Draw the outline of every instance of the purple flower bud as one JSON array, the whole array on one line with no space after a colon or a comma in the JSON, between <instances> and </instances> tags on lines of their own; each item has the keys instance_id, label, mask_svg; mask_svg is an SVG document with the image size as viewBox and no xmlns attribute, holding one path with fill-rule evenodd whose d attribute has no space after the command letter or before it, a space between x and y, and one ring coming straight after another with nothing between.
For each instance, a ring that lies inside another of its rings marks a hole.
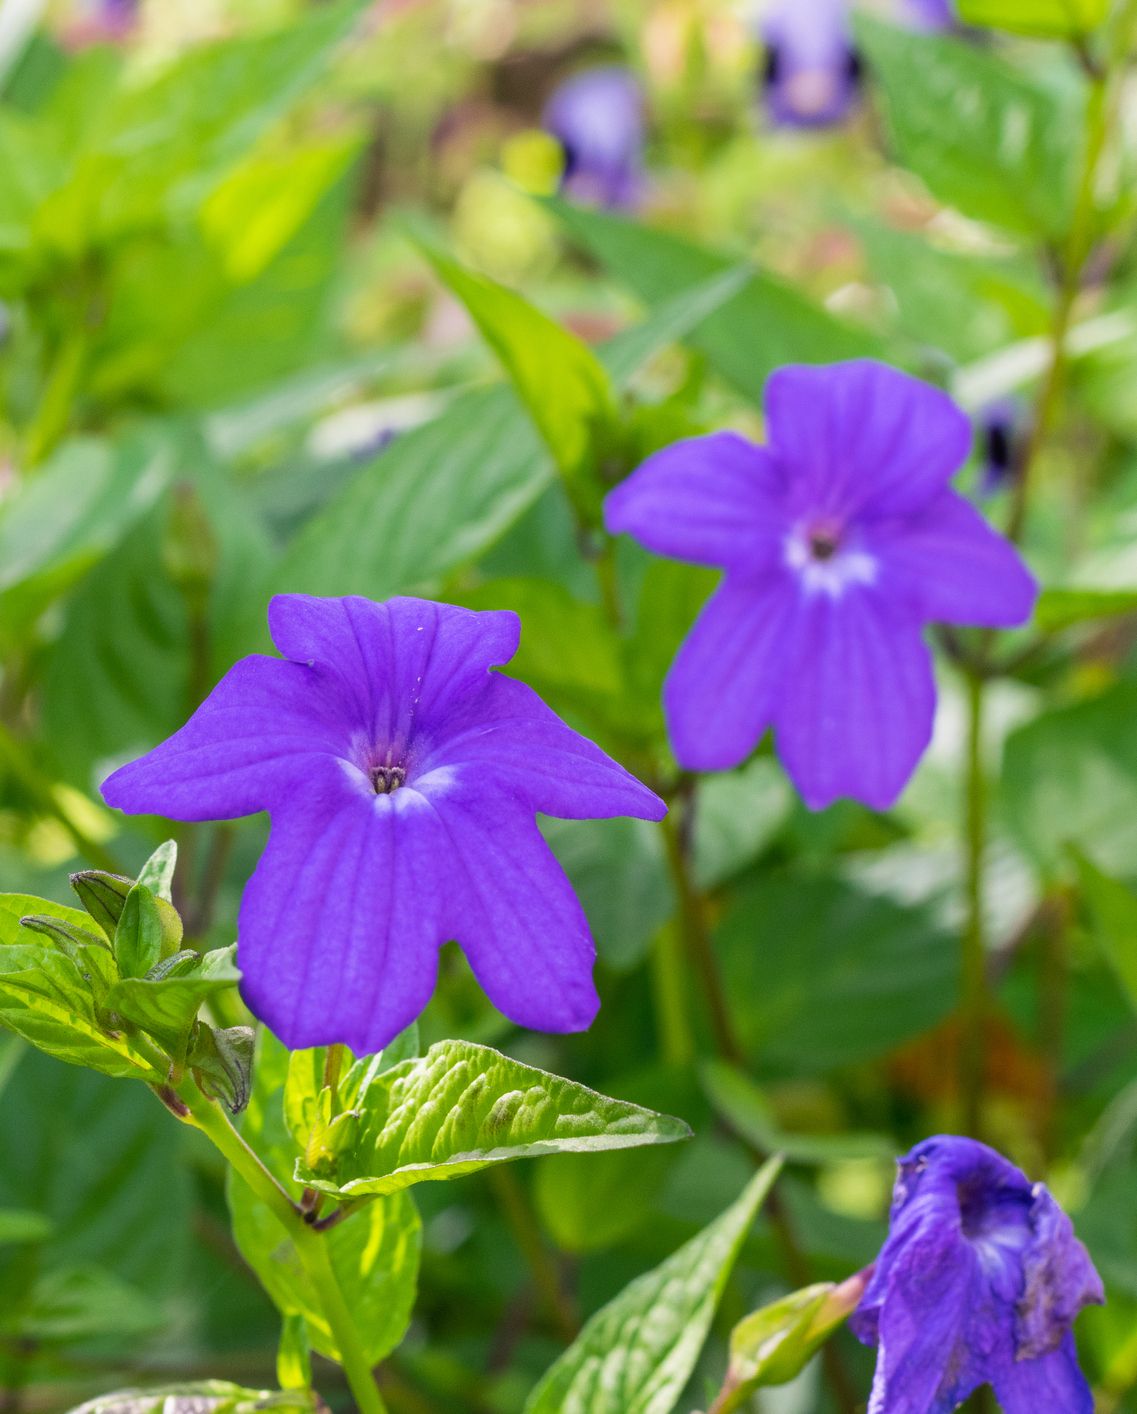
<instances>
[{"instance_id":1,"label":"purple flower bud","mask_svg":"<svg viewBox=\"0 0 1137 1414\"><path fill-rule=\"evenodd\" d=\"M930 31L949 31L959 28L955 11L954 0L903 0L905 16L913 27Z\"/></svg>"},{"instance_id":2,"label":"purple flower bud","mask_svg":"<svg viewBox=\"0 0 1137 1414\"><path fill-rule=\"evenodd\" d=\"M847 116L857 99L862 69L850 25L847 0L777 0L762 21L761 36L766 49L763 79L766 108L773 122L783 126L822 127L838 124Z\"/></svg>"},{"instance_id":3,"label":"purple flower bud","mask_svg":"<svg viewBox=\"0 0 1137 1414\"><path fill-rule=\"evenodd\" d=\"M610 208L631 208L638 204L643 192L644 111L640 86L624 67L608 66L581 71L559 85L546 106L542 120L544 128L560 143L565 158L561 189L575 200Z\"/></svg>"},{"instance_id":4,"label":"purple flower bud","mask_svg":"<svg viewBox=\"0 0 1137 1414\"><path fill-rule=\"evenodd\" d=\"M862 1342L880 1347L868 1414L950 1414L979 1386L991 1383L1004 1414L1092 1414L1093 1396L1078 1366L1071 1325L1083 1305L1105 1301L1101 1280L1068 1219L1047 1190L986 1145L965 1137L939 1136L922 1142L899 1162L888 1237L851 1325Z\"/></svg>"}]
</instances>

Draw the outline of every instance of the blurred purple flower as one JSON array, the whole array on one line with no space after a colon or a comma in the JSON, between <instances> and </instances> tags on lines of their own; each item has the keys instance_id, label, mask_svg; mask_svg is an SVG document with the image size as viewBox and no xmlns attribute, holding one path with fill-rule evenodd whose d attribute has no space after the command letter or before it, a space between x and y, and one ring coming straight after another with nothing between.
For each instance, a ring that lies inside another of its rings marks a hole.
<instances>
[{"instance_id":1,"label":"blurred purple flower","mask_svg":"<svg viewBox=\"0 0 1137 1414\"><path fill-rule=\"evenodd\" d=\"M72 36L73 40L81 44L98 43L112 43L126 39L134 29L139 19L140 0L86 0L80 5Z\"/></svg>"},{"instance_id":2,"label":"blurred purple flower","mask_svg":"<svg viewBox=\"0 0 1137 1414\"><path fill-rule=\"evenodd\" d=\"M1007 488L1018 476L1023 452L1025 411L1019 402L1011 398L1001 398L992 402L980 410L975 420L980 463L979 495L985 498L992 496Z\"/></svg>"},{"instance_id":3,"label":"blurred purple flower","mask_svg":"<svg viewBox=\"0 0 1137 1414\"><path fill-rule=\"evenodd\" d=\"M1092 1394L1078 1366L1071 1325L1083 1305L1105 1301L1101 1280L1068 1219L1042 1183L1032 1184L1021 1171L989 1147L971 1139L941 1136L924 1141L899 1162L888 1237L851 1325L862 1342L880 1346L868 1414L950 1414L981 1384L990 1383L1005 1414L1093 1414Z\"/></svg>"},{"instance_id":4,"label":"blurred purple flower","mask_svg":"<svg viewBox=\"0 0 1137 1414\"><path fill-rule=\"evenodd\" d=\"M772 724L780 757L809 808L822 808L843 795L881 810L893 804L930 740L935 706L934 679L921 629L930 621L992 626L1014 626L1029 618L1037 587L1015 550L947 483L973 445L970 422L945 393L875 361L856 361L819 367L791 366L770 376L764 401L769 444L757 447L731 431L682 441L653 455L606 499L606 524L612 533L627 531L656 553L725 569L725 577L679 651L665 684L664 700L673 747L681 765L694 770L728 769L742 761Z\"/></svg>"},{"instance_id":5,"label":"blurred purple flower","mask_svg":"<svg viewBox=\"0 0 1137 1414\"><path fill-rule=\"evenodd\" d=\"M837 125L846 117L856 101L861 80L861 63L853 38L846 0L776 0L762 21L761 35L765 50L763 81L766 107L772 120L779 125L806 127Z\"/></svg>"},{"instance_id":6,"label":"blurred purple flower","mask_svg":"<svg viewBox=\"0 0 1137 1414\"><path fill-rule=\"evenodd\" d=\"M914 27L930 31L942 31L959 28L953 0L903 0L905 13Z\"/></svg>"},{"instance_id":7,"label":"blurred purple flower","mask_svg":"<svg viewBox=\"0 0 1137 1414\"><path fill-rule=\"evenodd\" d=\"M536 827L535 812L567 818L663 817L664 803L594 745L570 729L526 685L489 670L516 652L521 625L512 612L477 612L415 599L325 599L288 594L274 598L268 611L273 640L285 659L250 655L230 670L184 727L148 754L115 772L102 786L107 802L124 810L190 821L229 819L267 810L271 838L241 902L238 955L247 1005L292 1049L342 1041L359 1054L378 1050L421 1012L434 988L439 946L456 938L491 1000L517 1024L554 1032L587 1028L599 1005L591 976L594 948L585 917L569 883Z\"/></svg>"},{"instance_id":8,"label":"blurred purple flower","mask_svg":"<svg viewBox=\"0 0 1137 1414\"><path fill-rule=\"evenodd\" d=\"M576 200L609 208L634 208L643 193L643 155L645 140L643 100L639 85L630 72L616 65L583 70L564 81L552 95L543 113L542 125L559 143L565 156L561 190Z\"/></svg>"}]
</instances>

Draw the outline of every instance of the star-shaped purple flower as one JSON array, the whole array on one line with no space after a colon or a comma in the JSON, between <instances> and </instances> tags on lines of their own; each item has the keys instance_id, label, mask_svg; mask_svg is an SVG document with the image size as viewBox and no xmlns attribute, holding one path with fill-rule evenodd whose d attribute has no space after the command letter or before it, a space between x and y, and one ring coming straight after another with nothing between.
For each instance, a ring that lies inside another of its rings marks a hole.
<instances>
[{"instance_id":1,"label":"star-shaped purple flower","mask_svg":"<svg viewBox=\"0 0 1137 1414\"><path fill-rule=\"evenodd\" d=\"M847 0L776 0L762 21L761 36L765 51L763 86L768 115L777 125L799 127L826 127L842 122L857 100L862 68L852 35Z\"/></svg>"},{"instance_id":2,"label":"star-shaped purple flower","mask_svg":"<svg viewBox=\"0 0 1137 1414\"><path fill-rule=\"evenodd\" d=\"M269 843L241 901L238 952L246 1002L291 1049L343 1042L360 1055L378 1050L421 1012L434 988L440 944L455 938L492 1001L517 1024L557 1032L586 1029L599 1006L591 976L595 950L580 903L536 826L535 812L566 818L663 818L665 806L651 791L557 717L528 686L493 671L516 652L521 624L510 612L477 612L416 599L323 599L289 594L275 598L268 609L272 637L284 659L250 655L232 668L181 730L104 782L104 798L123 810L191 821L228 819L267 810L272 821Z\"/></svg>"},{"instance_id":3,"label":"star-shaped purple flower","mask_svg":"<svg viewBox=\"0 0 1137 1414\"><path fill-rule=\"evenodd\" d=\"M888 1238L851 1325L862 1342L880 1346L868 1414L950 1414L979 1386L990 1383L1005 1414L1093 1414L1093 1397L1077 1363L1071 1325L1083 1305L1105 1301L1101 1280L1066 1216L1042 1183L1032 1184L1020 1170L989 1147L971 1139L941 1136L924 1141L899 1162Z\"/></svg>"},{"instance_id":4,"label":"star-shaped purple flower","mask_svg":"<svg viewBox=\"0 0 1137 1414\"><path fill-rule=\"evenodd\" d=\"M818 809L845 795L882 810L895 802L930 740L935 708L935 679L921 630L930 621L1001 627L1020 624L1030 616L1037 587L1018 555L948 483L968 455L973 435L967 418L943 392L877 362L854 361L821 367L791 366L772 374L766 389L767 446L757 446L730 431L684 441L655 454L607 497L605 522L612 533L627 531L656 553L725 569L725 577L681 648L664 686L671 743L683 767L718 771L741 763L772 724L780 757L808 806Z\"/></svg>"},{"instance_id":5,"label":"star-shaped purple flower","mask_svg":"<svg viewBox=\"0 0 1137 1414\"><path fill-rule=\"evenodd\" d=\"M629 70L613 65L583 70L566 79L555 91L544 108L543 128L560 143L563 154L562 190L573 199L608 208L625 209L636 207L643 194L643 158L645 142L644 106L641 88Z\"/></svg>"}]
</instances>

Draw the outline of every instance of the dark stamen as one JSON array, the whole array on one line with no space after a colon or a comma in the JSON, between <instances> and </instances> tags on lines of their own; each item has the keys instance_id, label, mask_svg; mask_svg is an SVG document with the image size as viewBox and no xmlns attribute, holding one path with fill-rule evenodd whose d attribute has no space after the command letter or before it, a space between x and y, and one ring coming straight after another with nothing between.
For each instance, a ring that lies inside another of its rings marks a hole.
<instances>
[{"instance_id":1,"label":"dark stamen","mask_svg":"<svg viewBox=\"0 0 1137 1414\"><path fill-rule=\"evenodd\" d=\"M406 779L406 773L404 767L387 765L374 767L370 770L370 777L376 794L384 795L392 793L404 784Z\"/></svg>"},{"instance_id":2,"label":"dark stamen","mask_svg":"<svg viewBox=\"0 0 1137 1414\"><path fill-rule=\"evenodd\" d=\"M808 540L810 553L813 559L824 562L832 558L836 553L839 547L839 541L836 535L827 531L815 531L810 533Z\"/></svg>"},{"instance_id":3,"label":"dark stamen","mask_svg":"<svg viewBox=\"0 0 1137 1414\"><path fill-rule=\"evenodd\" d=\"M781 55L777 46L772 43L767 43L764 59L762 79L764 86L768 87L778 82L781 76L782 66Z\"/></svg>"}]
</instances>

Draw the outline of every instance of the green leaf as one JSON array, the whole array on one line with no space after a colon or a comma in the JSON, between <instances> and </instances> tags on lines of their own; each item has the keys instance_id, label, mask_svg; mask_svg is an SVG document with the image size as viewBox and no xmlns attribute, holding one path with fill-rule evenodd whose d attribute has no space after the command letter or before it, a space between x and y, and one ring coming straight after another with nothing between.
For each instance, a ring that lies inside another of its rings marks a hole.
<instances>
[{"instance_id":1,"label":"green leaf","mask_svg":"<svg viewBox=\"0 0 1137 1414\"><path fill-rule=\"evenodd\" d=\"M41 1242L51 1235L54 1225L46 1215L33 1210L11 1209L0 1209L0 1246L16 1244Z\"/></svg>"},{"instance_id":2,"label":"green leaf","mask_svg":"<svg viewBox=\"0 0 1137 1414\"><path fill-rule=\"evenodd\" d=\"M579 483L595 459L599 443L606 442L615 414L614 392L604 366L588 346L515 293L487 277L471 271L430 245L418 243L440 278L467 309L481 333L501 361L567 483L581 491Z\"/></svg>"},{"instance_id":3,"label":"green leaf","mask_svg":"<svg viewBox=\"0 0 1137 1414\"><path fill-rule=\"evenodd\" d=\"M740 1070L725 1063L711 1061L702 1068L703 1086L715 1110L738 1135L764 1152L781 1154L786 1162L819 1165L851 1160L876 1159L890 1164L897 1152L892 1142L883 1136L869 1133L817 1134L792 1134L783 1129L757 1085Z\"/></svg>"},{"instance_id":4,"label":"green leaf","mask_svg":"<svg viewBox=\"0 0 1137 1414\"><path fill-rule=\"evenodd\" d=\"M138 875L137 883L147 886L159 899L172 903L172 888L177 860L177 842L171 839L165 842L156 849L143 866Z\"/></svg>"},{"instance_id":5,"label":"green leaf","mask_svg":"<svg viewBox=\"0 0 1137 1414\"><path fill-rule=\"evenodd\" d=\"M70 883L90 917L97 923L113 946L128 898L137 883L127 877L100 870L84 870L70 875ZM167 899L150 890L159 923L161 954L169 955L175 951L182 938L182 923L179 915ZM140 876L138 883L146 888L145 880Z\"/></svg>"},{"instance_id":6,"label":"green leaf","mask_svg":"<svg viewBox=\"0 0 1137 1414\"><path fill-rule=\"evenodd\" d=\"M690 1136L686 1123L599 1094L576 1083L522 1064L486 1047L456 1040L433 1045L421 1060L408 1061L374 1078L360 1097L358 1127L337 1156L332 1175L297 1166L296 1178L320 1190L346 1197L393 1193L417 1183L458 1177L501 1162L548 1153L593 1152L677 1141Z\"/></svg>"},{"instance_id":7,"label":"green leaf","mask_svg":"<svg viewBox=\"0 0 1137 1414\"><path fill-rule=\"evenodd\" d=\"M1006 818L1017 840L1044 875L1055 877L1064 870L1067 848L1072 842L1110 876L1124 876L1132 871L1137 853L1137 736L1130 727L1137 714L1137 682L1119 682L1097 696L1047 711L1012 733L1004 746L1003 796Z\"/></svg>"},{"instance_id":8,"label":"green leaf","mask_svg":"<svg viewBox=\"0 0 1137 1414\"><path fill-rule=\"evenodd\" d=\"M759 756L737 770L704 776L699 781L695 812L694 863L697 882L704 889L716 888L753 861L769 845L789 816L794 795L783 771L772 758Z\"/></svg>"},{"instance_id":9,"label":"green leaf","mask_svg":"<svg viewBox=\"0 0 1137 1414\"><path fill-rule=\"evenodd\" d=\"M1051 88L997 56L961 39L895 28L862 15L858 18L857 33L882 96L889 136L898 161L918 175L936 197L974 218L1032 237L1061 237L1068 231L1082 124L1081 91Z\"/></svg>"},{"instance_id":10,"label":"green leaf","mask_svg":"<svg viewBox=\"0 0 1137 1414\"><path fill-rule=\"evenodd\" d=\"M415 1296L422 1228L411 1195L400 1193L368 1202L324 1235L337 1280L354 1316L370 1361L375 1364L399 1344L409 1323ZM325 1319L321 1303L300 1263L287 1231L272 1211L231 1171L228 1183L228 1198L237 1245L283 1315L298 1314L305 1319L312 1348L335 1360L340 1354ZM285 1123L283 1103L289 1053L269 1034L261 1031L254 1073L254 1090L241 1128L245 1137L297 1201L303 1188L289 1177L300 1155Z\"/></svg>"},{"instance_id":11,"label":"green leaf","mask_svg":"<svg viewBox=\"0 0 1137 1414\"><path fill-rule=\"evenodd\" d=\"M97 996L100 981L83 975L76 963L34 930L21 926L20 918L33 915L57 917L74 927L81 928L86 916L35 897L0 894L0 1023L41 1050L70 1064L86 1066L112 1076L135 1078L158 1084L165 1079L152 1048L124 1032L111 1029L101 1014Z\"/></svg>"},{"instance_id":12,"label":"green leaf","mask_svg":"<svg viewBox=\"0 0 1137 1414\"><path fill-rule=\"evenodd\" d=\"M255 1033L252 1027L242 1026L219 1028L200 1023L193 1030L186 1062L199 1086L205 1094L224 1103L232 1114L242 1112L250 1097L255 1041Z\"/></svg>"},{"instance_id":13,"label":"green leaf","mask_svg":"<svg viewBox=\"0 0 1137 1414\"><path fill-rule=\"evenodd\" d=\"M792 362L822 362L878 354L881 350L876 338L831 316L792 287L763 272L753 272L742 289L695 328L687 342L704 352L719 373L753 401L759 401L766 378L778 366ZM737 269L737 259L692 244L670 233L642 226L620 217L556 201L550 204L571 235L618 279L654 309L669 304L681 292L703 287L715 276Z\"/></svg>"},{"instance_id":14,"label":"green leaf","mask_svg":"<svg viewBox=\"0 0 1137 1414\"><path fill-rule=\"evenodd\" d=\"M786 1383L797 1376L820 1347L855 1308L864 1290L866 1277L859 1274L839 1286L833 1283L820 1283L798 1290L750 1314L733 1329L730 1346L730 1362L725 1386L714 1406L716 1414L727 1414L747 1404L756 1389Z\"/></svg>"},{"instance_id":15,"label":"green leaf","mask_svg":"<svg viewBox=\"0 0 1137 1414\"><path fill-rule=\"evenodd\" d=\"M1109 11L1110 0L957 0L958 17L967 24L1002 29L1029 35L1047 37L1064 37L1086 35L1103 23Z\"/></svg>"},{"instance_id":16,"label":"green leaf","mask_svg":"<svg viewBox=\"0 0 1137 1414\"><path fill-rule=\"evenodd\" d=\"M547 1372L525 1405L525 1414L671 1414L696 1364L719 1301L744 1240L777 1175L781 1161L771 1160L754 1177L736 1204L653 1271L636 1279L587 1323L578 1338Z\"/></svg>"},{"instance_id":17,"label":"green leaf","mask_svg":"<svg viewBox=\"0 0 1137 1414\"><path fill-rule=\"evenodd\" d=\"M324 1407L313 1393L300 1391L277 1392L244 1388L226 1381L209 1380L196 1382L124 1390L101 1396L72 1409L68 1414L257 1414L261 1411L274 1411L278 1414L301 1413L312 1414Z\"/></svg>"},{"instance_id":18,"label":"green leaf","mask_svg":"<svg viewBox=\"0 0 1137 1414\"><path fill-rule=\"evenodd\" d=\"M113 941L115 957L121 976L125 979L144 978L162 960L164 937L163 921L155 895L144 884L134 884L125 898Z\"/></svg>"},{"instance_id":19,"label":"green leaf","mask_svg":"<svg viewBox=\"0 0 1137 1414\"><path fill-rule=\"evenodd\" d=\"M15 1338L37 1342L74 1342L105 1336L138 1336L159 1329L166 1319L161 1308L136 1288L98 1267L86 1266L51 1270L35 1281L30 1294L16 1309L0 1314L0 1329Z\"/></svg>"},{"instance_id":20,"label":"green leaf","mask_svg":"<svg viewBox=\"0 0 1137 1414\"><path fill-rule=\"evenodd\" d=\"M1087 906L1093 936L1101 951L1114 971L1130 1006L1137 1012L1137 897L1124 885L1101 871L1083 853L1072 851L1082 896Z\"/></svg>"},{"instance_id":21,"label":"green leaf","mask_svg":"<svg viewBox=\"0 0 1137 1414\"><path fill-rule=\"evenodd\" d=\"M1137 613L1137 590L1088 589L1047 589L1042 592L1035 609L1035 624L1043 631L1052 632L1089 622Z\"/></svg>"},{"instance_id":22,"label":"green leaf","mask_svg":"<svg viewBox=\"0 0 1137 1414\"><path fill-rule=\"evenodd\" d=\"M195 961L191 971L177 975L142 976L128 973L111 988L107 1001L110 1008L155 1038L169 1055L180 1060L184 1054L192 1025L203 1002L209 997L236 985L241 977L234 963L236 944L214 951Z\"/></svg>"}]
</instances>

